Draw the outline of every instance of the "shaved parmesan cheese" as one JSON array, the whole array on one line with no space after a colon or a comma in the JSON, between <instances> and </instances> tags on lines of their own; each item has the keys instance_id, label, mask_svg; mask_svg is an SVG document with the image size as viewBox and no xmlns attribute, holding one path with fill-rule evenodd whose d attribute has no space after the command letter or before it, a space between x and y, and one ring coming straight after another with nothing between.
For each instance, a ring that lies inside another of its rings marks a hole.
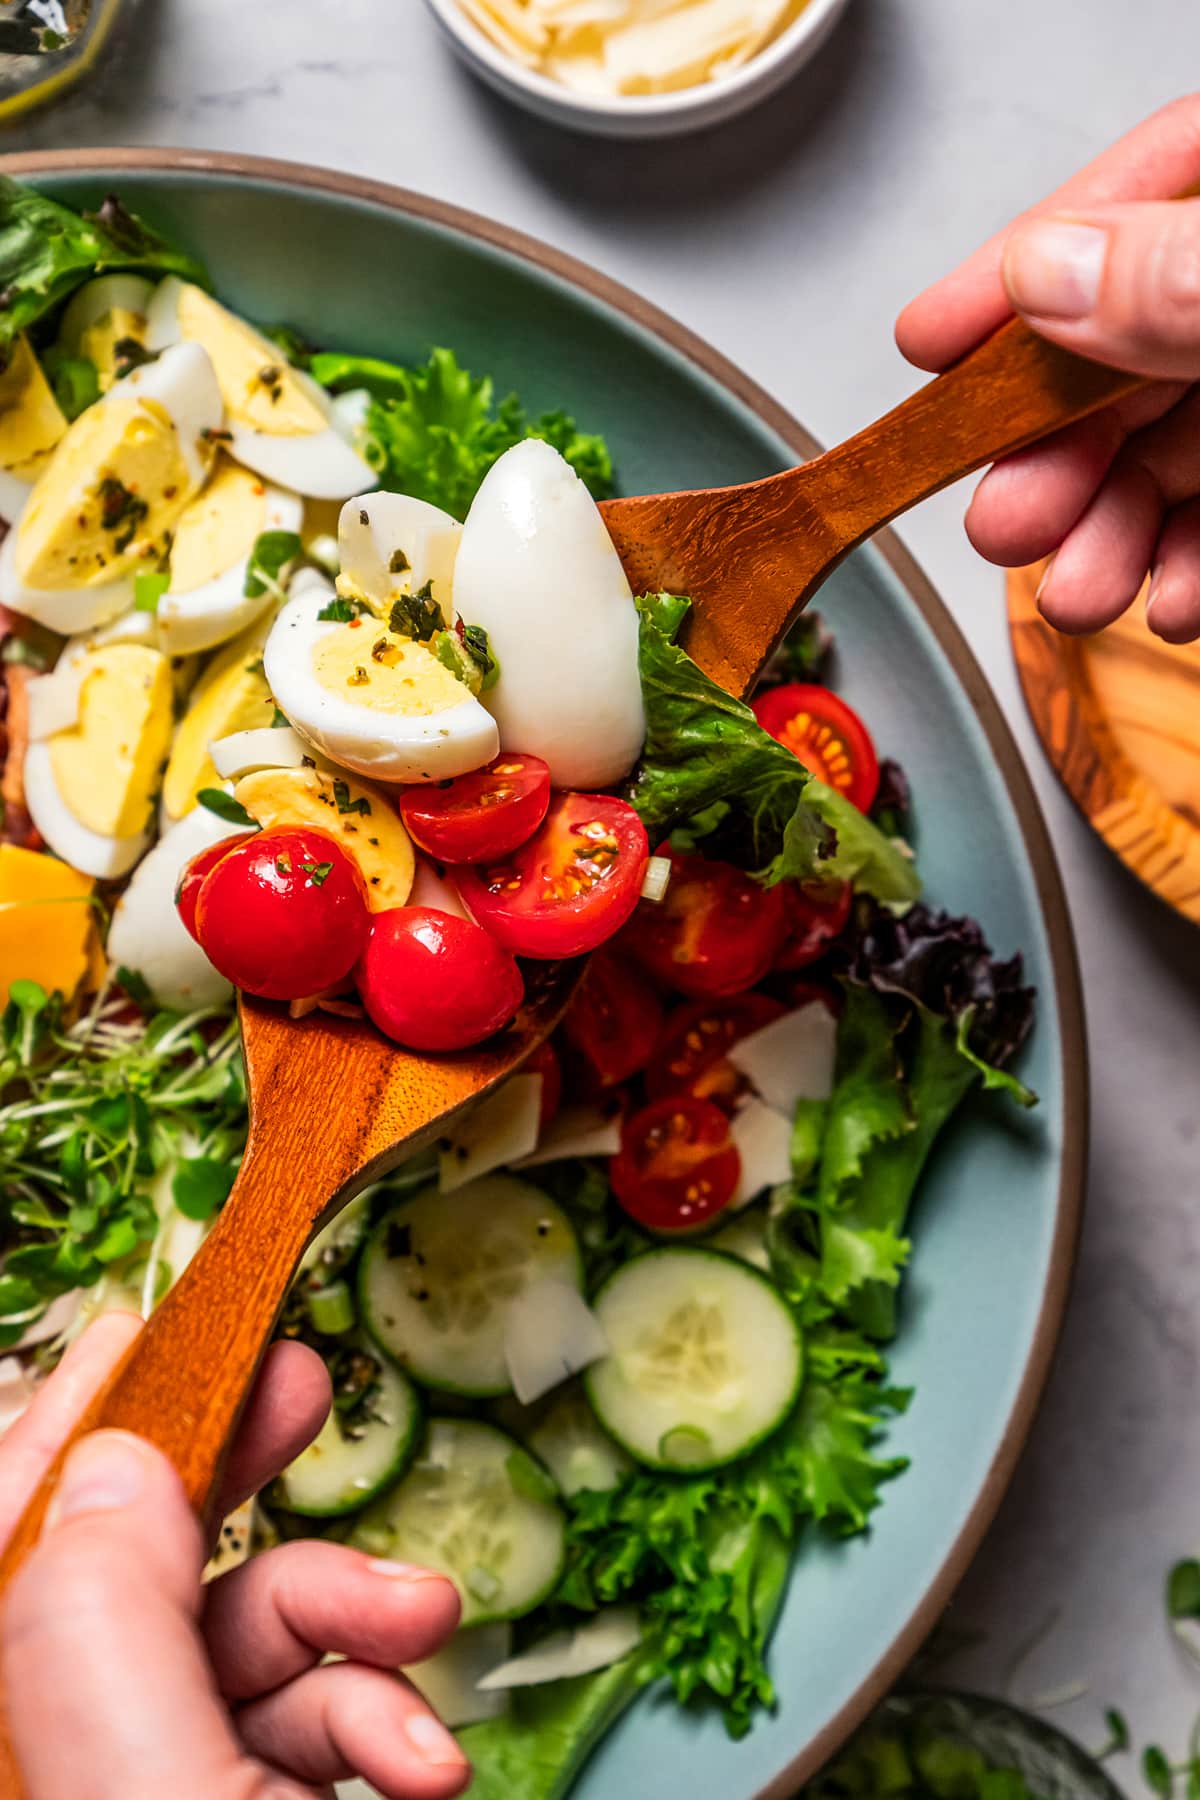
<instances>
[{"instance_id":1,"label":"shaved parmesan cheese","mask_svg":"<svg viewBox=\"0 0 1200 1800\"><path fill-rule=\"evenodd\" d=\"M439 1653L403 1671L445 1724L454 1729L502 1714L507 1709L503 1691L483 1691L479 1685L496 1666L498 1658L507 1658L511 1650L512 1628L503 1623L481 1625L458 1630Z\"/></svg>"},{"instance_id":2,"label":"shaved parmesan cheese","mask_svg":"<svg viewBox=\"0 0 1200 1800\"><path fill-rule=\"evenodd\" d=\"M541 1074L516 1074L479 1102L462 1120L455 1123L446 1144L439 1150L439 1189L446 1194L502 1166L510 1164L534 1150L537 1142L543 1082Z\"/></svg>"},{"instance_id":3,"label":"shaved parmesan cheese","mask_svg":"<svg viewBox=\"0 0 1200 1800\"><path fill-rule=\"evenodd\" d=\"M458 0L461 10L491 42L525 68L536 69L566 87L595 98L669 92L732 75L771 43L802 13L808 0Z\"/></svg>"},{"instance_id":4,"label":"shaved parmesan cheese","mask_svg":"<svg viewBox=\"0 0 1200 1800\"><path fill-rule=\"evenodd\" d=\"M730 1135L740 1157L739 1181L729 1202L730 1208L737 1209L746 1205L765 1189L787 1181L791 1175L790 1145L791 1135L791 1119L752 1095L733 1118Z\"/></svg>"},{"instance_id":5,"label":"shaved parmesan cheese","mask_svg":"<svg viewBox=\"0 0 1200 1800\"><path fill-rule=\"evenodd\" d=\"M727 1057L747 1079L763 1101L790 1120L800 1099L826 1100L832 1091L836 1051L837 1022L822 1001L814 1001L781 1017L732 1046Z\"/></svg>"},{"instance_id":6,"label":"shaved parmesan cheese","mask_svg":"<svg viewBox=\"0 0 1200 1800\"><path fill-rule=\"evenodd\" d=\"M504 1356L517 1400L527 1406L608 1353L608 1343L597 1319L577 1289L564 1282L548 1278L533 1283L511 1302L504 1317Z\"/></svg>"},{"instance_id":7,"label":"shaved parmesan cheese","mask_svg":"<svg viewBox=\"0 0 1200 1800\"><path fill-rule=\"evenodd\" d=\"M619 1112L611 1114L596 1107L582 1105L563 1109L550 1122L535 1150L521 1158L515 1167L526 1168L569 1158L614 1155L620 1147L621 1117Z\"/></svg>"},{"instance_id":8,"label":"shaved parmesan cheese","mask_svg":"<svg viewBox=\"0 0 1200 1800\"><path fill-rule=\"evenodd\" d=\"M649 858L641 891L641 898L655 903L660 902L665 896L671 879L672 863L669 857L656 855Z\"/></svg>"},{"instance_id":9,"label":"shaved parmesan cheese","mask_svg":"<svg viewBox=\"0 0 1200 1800\"><path fill-rule=\"evenodd\" d=\"M592 1673L612 1665L633 1651L642 1639L637 1608L615 1606L602 1609L574 1630L556 1632L485 1674L476 1684L483 1693L547 1683Z\"/></svg>"},{"instance_id":10,"label":"shaved parmesan cheese","mask_svg":"<svg viewBox=\"0 0 1200 1800\"><path fill-rule=\"evenodd\" d=\"M297 768L302 766L309 751L289 725L249 729L235 733L210 743L209 753L218 774L224 779L232 779L248 772L271 768Z\"/></svg>"}]
</instances>

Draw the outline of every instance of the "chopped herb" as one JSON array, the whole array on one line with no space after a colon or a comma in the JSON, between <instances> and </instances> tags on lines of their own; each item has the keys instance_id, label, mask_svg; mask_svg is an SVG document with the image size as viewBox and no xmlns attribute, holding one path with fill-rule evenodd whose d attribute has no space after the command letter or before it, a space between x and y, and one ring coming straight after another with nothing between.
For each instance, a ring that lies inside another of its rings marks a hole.
<instances>
[{"instance_id":1,"label":"chopped herb","mask_svg":"<svg viewBox=\"0 0 1200 1800\"><path fill-rule=\"evenodd\" d=\"M113 349L115 379L122 379L136 368L148 365L158 359L156 353L149 350L136 337L124 336L115 342Z\"/></svg>"},{"instance_id":2,"label":"chopped herb","mask_svg":"<svg viewBox=\"0 0 1200 1800\"><path fill-rule=\"evenodd\" d=\"M248 830L256 831L260 829L259 823L252 816L233 796L218 788L203 788L196 795L197 802L228 823L238 825Z\"/></svg>"},{"instance_id":3,"label":"chopped herb","mask_svg":"<svg viewBox=\"0 0 1200 1800\"><path fill-rule=\"evenodd\" d=\"M331 861L317 863L309 861L299 865L302 872L309 876L313 886L321 888L332 872L334 866Z\"/></svg>"},{"instance_id":4,"label":"chopped herb","mask_svg":"<svg viewBox=\"0 0 1200 1800\"><path fill-rule=\"evenodd\" d=\"M286 853L282 853L275 858L275 865L278 872L285 875L289 875L293 872L290 856Z\"/></svg>"},{"instance_id":5,"label":"chopped herb","mask_svg":"<svg viewBox=\"0 0 1200 1800\"><path fill-rule=\"evenodd\" d=\"M482 672L482 690L486 691L495 685L500 673L499 663L491 649L488 632L480 625L463 625L462 638L466 648Z\"/></svg>"},{"instance_id":6,"label":"chopped herb","mask_svg":"<svg viewBox=\"0 0 1200 1800\"><path fill-rule=\"evenodd\" d=\"M436 632L446 630L444 614L432 594L431 582L427 582L417 593L399 597L390 608L389 628L395 635L409 637L418 642L428 642Z\"/></svg>"},{"instance_id":7,"label":"chopped herb","mask_svg":"<svg viewBox=\"0 0 1200 1800\"><path fill-rule=\"evenodd\" d=\"M333 784L334 799L339 814L354 814L369 815L371 811L370 802L364 794L351 801L348 783L342 779L336 779Z\"/></svg>"},{"instance_id":8,"label":"chopped herb","mask_svg":"<svg viewBox=\"0 0 1200 1800\"><path fill-rule=\"evenodd\" d=\"M361 665L355 667L354 674L348 678L347 684L353 686L369 685L370 678L367 669Z\"/></svg>"},{"instance_id":9,"label":"chopped herb","mask_svg":"<svg viewBox=\"0 0 1200 1800\"><path fill-rule=\"evenodd\" d=\"M101 511L101 528L114 533L113 550L122 555L132 542L139 526L148 514L148 504L115 476L106 475L101 478L98 489Z\"/></svg>"},{"instance_id":10,"label":"chopped herb","mask_svg":"<svg viewBox=\"0 0 1200 1800\"><path fill-rule=\"evenodd\" d=\"M137 1006L146 1007L152 1002L152 993L143 975L121 964L115 971L115 981Z\"/></svg>"},{"instance_id":11,"label":"chopped herb","mask_svg":"<svg viewBox=\"0 0 1200 1800\"><path fill-rule=\"evenodd\" d=\"M134 577L134 610L150 613L156 613L161 599L169 587L171 578L168 571L152 570L154 571L139 571Z\"/></svg>"},{"instance_id":12,"label":"chopped herb","mask_svg":"<svg viewBox=\"0 0 1200 1800\"><path fill-rule=\"evenodd\" d=\"M411 569L411 564L405 552L397 547L391 554L388 565L389 572L395 574L406 572Z\"/></svg>"},{"instance_id":13,"label":"chopped herb","mask_svg":"<svg viewBox=\"0 0 1200 1800\"><path fill-rule=\"evenodd\" d=\"M280 577L286 566L300 554L302 546L300 536L295 532L272 530L260 534L254 543L249 560L243 594L249 598L258 598L268 592L282 599L283 593Z\"/></svg>"},{"instance_id":14,"label":"chopped herb","mask_svg":"<svg viewBox=\"0 0 1200 1800\"><path fill-rule=\"evenodd\" d=\"M322 622L346 623L369 613L371 609L366 603L355 598L337 595L318 611L317 619Z\"/></svg>"}]
</instances>

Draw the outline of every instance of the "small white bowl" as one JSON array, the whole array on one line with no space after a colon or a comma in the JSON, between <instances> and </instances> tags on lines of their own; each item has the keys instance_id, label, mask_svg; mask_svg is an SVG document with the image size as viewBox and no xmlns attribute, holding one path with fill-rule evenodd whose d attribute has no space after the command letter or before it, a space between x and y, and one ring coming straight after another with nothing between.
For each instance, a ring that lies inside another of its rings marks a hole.
<instances>
[{"instance_id":1,"label":"small white bowl","mask_svg":"<svg viewBox=\"0 0 1200 1800\"><path fill-rule=\"evenodd\" d=\"M773 41L732 76L664 94L594 98L576 92L512 59L469 19L456 0L426 0L456 50L483 81L528 110L553 123L608 137L654 138L678 135L732 119L775 92L815 54L832 30L849 0L810 0L802 13Z\"/></svg>"}]
</instances>

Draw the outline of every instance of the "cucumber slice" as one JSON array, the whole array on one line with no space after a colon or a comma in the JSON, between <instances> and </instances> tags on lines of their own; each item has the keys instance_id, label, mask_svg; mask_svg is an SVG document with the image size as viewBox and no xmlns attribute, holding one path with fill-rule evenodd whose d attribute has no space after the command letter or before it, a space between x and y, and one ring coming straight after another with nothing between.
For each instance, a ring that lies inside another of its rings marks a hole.
<instances>
[{"instance_id":1,"label":"cucumber slice","mask_svg":"<svg viewBox=\"0 0 1200 1800\"><path fill-rule=\"evenodd\" d=\"M550 1470L565 1498L584 1490L603 1492L615 1489L634 1466L627 1454L603 1431L582 1388L575 1384L558 1394L526 1439L530 1447Z\"/></svg>"},{"instance_id":2,"label":"cucumber slice","mask_svg":"<svg viewBox=\"0 0 1200 1800\"><path fill-rule=\"evenodd\" d=\"M357 1510L398 1479L416 1451L421 1412L415 1388L402 1371L367 1348L341 1348L332 1359L335 1404L319 1435L278 1477L271 1496L280 1507L307 1517L335 1517ZM354 1404L338 1406L350 1397Z\"/></svg>"},{"instance_id":3,"label":"cucumber slice","mask_svg":"<svg viewBox=\"0 0 1200 1800\"><path fill-rule=\"evenodd\" d=\"M370 1194L366 1191L350 1201L334 1220L319 1232L305 1252L300 1264L300 1274L309 1278L305 1285L311 1288L321 1288L335 1281L352 1259L365 1237L369 1220Z\"/></svg>"},{"instance_id":4,"label":"cucumber slice","mask_svg":"<svg viewBox=\"0 0 1200 1800\"><path fill-rule=\"evenodd\" d=\"M563 1212L535 1186L509 1176L491 1175L469 1184L448 1197L432 1186L400 1203L381 1220L369 1240L360 1265L360 1305L367 1329L384 1350L425 1386L484 1398L511 1392L512 1384L505 1352L505 1322L510 1304L534 1284L547 1279L582 1288L582 1262L572 1227Z\"/></svg>"},{"instance_id":5,"label":"cucumber slice","mask_svg":"<svg viewBox=\"0 0 1200 1800\"><path fill-rule=\"evenodd\" d=\"M643 1253L616 1271L601 1289L593 1306L610 1345L610 1355L590 1367L584 1377L585 1389L603 1427L639 1462L655 1469L710 1469L737 1460L774 1431L794 1405L802 1377L801 1337L795 1318L769 1280L744 1263L706 1248L679 1246Z\"/></svg>"},{"instance_id":6,"label":"cucumber slice","mask_svg":"<svg viewBox=\"0 0 1200 1800\"><path fill-rule=\"evenodd\" d=\"M462 1624L471 1625L513 1619L528 1613L548 1596L559 1579L565 1556L565 1520L548 1473L526 1451L498 1429L475 1419L431 1420L422 1451L404 1479L360 1518L350 1542L372 1554L437 1570L453 1580L463 1601Z\"/></svg>"}]
</instances>

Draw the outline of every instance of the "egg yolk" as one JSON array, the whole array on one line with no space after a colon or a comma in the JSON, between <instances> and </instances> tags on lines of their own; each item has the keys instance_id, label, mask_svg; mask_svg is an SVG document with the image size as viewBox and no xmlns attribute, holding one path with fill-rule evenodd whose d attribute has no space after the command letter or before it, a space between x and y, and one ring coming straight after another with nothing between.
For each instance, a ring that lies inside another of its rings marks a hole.
<instances>
[{"instance_id":1,"label":"egg yolk","mask_svg":"<svg viewBox=\"0 0 1200 1800\"><path fill-rule=\"evenodd\" d=\"M313 673L323 688L366 710L400 716L429 716L461 704L467 696L464 684L440 661L427 645L391 633L370 617L364 617L321 636L312 653Z\"/></svg>"},{"instance_id":2,"label":"egg yolk","mask_svg":"<svg viewBox=\"0 0 1200 1800\"><path fill-rule=\"evenodd\" d=\"M148 322L144 314L121 307L114 307L91 324L80 334L79 353L96 367L100 389L105 393L115 380L118 362L118 346L131 343L144 346Z\"/></svg>"},{"instance_id":3,"label":"egg yolk","mask_svg":"<svg viewBox=\"0 0 1200 1800\"><path fill-rule=\"evenodd\" d=\"M67 423L44 373L25 336L21 335L14 342L8 362L0 374L0 466L23 479L34 480L41 471L49 454L67 432Z\"/></svg>"},{"instance_id":4,"label":"egg yolk","mask_svg":"<svg viewBox=\"0 0 1200 1800\"><path fill-rule=\"evenodd\" d=\"M96 833L115 838L130 837L146 828L155 791L159 784L171 737L173 692L169 660L156 650L137 645L116 645L89 653L81 690L77 725L54 735L49 741L51 763L58 794L78 821Z\"/></svg>"},{"instance_id":5,"label":"egg yolk","mask_svg":"<svg viewBox=\"0 0 1200 1800\"><path fill-rule=\"evenodd\" d=\"M263 480L222 456L206 488L184 509L175 529L170 558L171 593L187 593L216 578L248 555L266 520L266 498Z\"/></svg>"},{"instance_id":6,"label":"egg yolk","mask_svg":"<svg viewBox=\"0 0 1200 1800\"><path fill-rule=\"evenodd\" d=\"M68 428L31 495L18 529L16 556L18 576L31 587L51 590L104 584L161 559L169 547L169 534L195 488L173 420L156 401L132 395L114 397L87 409Z\"/></svg>"},{"instance_id":7,"label":"egg yolk","mask_svg":"<svg viewBox=\"0 0 1200 1800\"><path fill-rule=\"evenodd\" d=\"M176 314L183 337L201 344L211 358L226 411L234 422L254 430L278 436L310 435L327 428L326 417L301 384L280 350L195 285L182 285Z\"/></svg>"}]
</instances>

